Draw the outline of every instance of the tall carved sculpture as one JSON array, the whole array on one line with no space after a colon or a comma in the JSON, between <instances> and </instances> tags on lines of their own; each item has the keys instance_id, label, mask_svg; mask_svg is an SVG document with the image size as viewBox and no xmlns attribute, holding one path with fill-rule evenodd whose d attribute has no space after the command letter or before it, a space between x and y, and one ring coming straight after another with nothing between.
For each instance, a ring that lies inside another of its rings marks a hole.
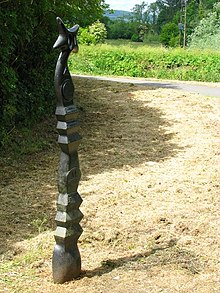
<instances>
[{"instance_id":1,"label":"tall carved sculpture","mask_svg":"<svg viewBox=\"0 0 220 293\"><path fill-rule=\"evenodd\" d=\"M84 216L79 210L82 200L77 190L81 174L79 169L78 148L81 138L78 132L79 130L78 112L73 102L74 86L68 69L67 62L69 55L72 51L78 53L78 48L76 36L79 28L78 24L69 29L67 29L61 19L57 17L59 35L53 47L61 50L57 63L55 71L55 76L54 80L57 99L56 115L57 119L57 129L59 134L58 141L61 150L58 174L58 189L59 193L57 201L57 212L55 220L57 225L54 237L56 242L54 249L52 262L53 278L55 283L63 283L79 276L81 269L81 259L77 244L78 239L82 233L82 229L79 223Z\"/></svg>"}]
</instances>

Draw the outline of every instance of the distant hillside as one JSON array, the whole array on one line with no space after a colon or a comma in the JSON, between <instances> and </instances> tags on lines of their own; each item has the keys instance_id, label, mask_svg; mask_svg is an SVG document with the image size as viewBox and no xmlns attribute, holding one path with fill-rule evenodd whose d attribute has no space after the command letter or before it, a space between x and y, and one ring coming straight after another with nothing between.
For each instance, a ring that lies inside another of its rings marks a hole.
<instances>
[{"instance_id":1,"label":"distant hillside","mask_svg":"<svg viewBox=\"0 0 220 293\"><path fill-rule=\"evenodd\" d=\"M121 10L114 10L114 13L109 13L109 11L106 11L104 15L111 19L112 20L114 20L119 18L123 18L128 19L130 15L131 17L132 13L132 12Z\"/></svg>"}]
</instances>

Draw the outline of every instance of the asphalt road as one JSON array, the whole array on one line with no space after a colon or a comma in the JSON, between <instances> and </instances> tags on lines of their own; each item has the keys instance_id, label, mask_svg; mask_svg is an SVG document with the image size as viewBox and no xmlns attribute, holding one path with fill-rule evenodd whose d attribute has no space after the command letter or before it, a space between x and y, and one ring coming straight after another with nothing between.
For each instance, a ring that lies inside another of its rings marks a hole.
<instances>
[{"instance_id":1,"label":"asphalt road","mask_svg":"<svg viewBox=\"0 0 220 293\"><path fill-rule=\"evenodd\" d=\"M124 83L131 83L135 85L147 86L151 87L160 88L166 88L185 91L192 93L196 93L200 94L204 96L216 97L220 97L220 83L213 83L213 86L211 83L207 85L203 85L203 84L198 82L198 83L194 82L192 83L188 82L170 81L162 81L158 80L158 81L140 78L134 78L112 77L94 76L84 75L72 75L75 76L100 80L112 81Z\"/></svg>"}]
</instances>

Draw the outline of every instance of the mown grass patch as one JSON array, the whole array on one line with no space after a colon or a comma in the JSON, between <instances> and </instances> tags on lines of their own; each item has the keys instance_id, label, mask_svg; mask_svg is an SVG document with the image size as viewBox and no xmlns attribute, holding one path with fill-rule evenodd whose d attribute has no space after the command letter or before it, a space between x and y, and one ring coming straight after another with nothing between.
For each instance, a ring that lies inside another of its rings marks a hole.
<instances>
[{"instance_id":1,"label":"mown grass patch","mask_svg":"<svg viewBox=\"0 0 220 293\"><path fill-rule=\"evenodd\" d=\"M47 292L52 293L80 293L115 292L119 293L164 292L220 292L219 275L220 263L218 262L219 232L219 156L219 131L218 122L220 107L219 98L208 98L171 89L156 89L148 87L82 78L73 78L76 89L75 98L80 107L82 126L80 133L83 139L79 152L82 175L79 188L83 201L80 208L84 216L81 224L84 231L78 241L82 259L82 273L79 279L61 285L53 284L51 263L51 259L55 243L53 235L57 193L56 172L59 160L59 149L52 144L57 138L52 129L55 129L55 120L48 120L36 126L35 130L39 132L37 137L47 138L50 147L34 153L27 151L17 154L17 148L11 148L14 154L2 154L0 178L1 185L0 242L0 292L25 293ZM22 149L29 150L29 140L25 140L28 145Z\"/></svg>"},{"instance_id":2,"label":"mown grass patch","mask_svg":"<svg viewBox=\"0 0 220 293\"><path fill-rule=\"evenodd\" d=\"M109 44L105 44L93 46L89 46L81 45L79 53L77 55L73 55L69 62L71 72L76 73L125 76L152 78L165 79L188 80L216 82L220 81L220 52L177 49L168 49L160 47L153 48L148 46L133 46L129 44L117 46Z\"/></svg>"}]
</instances>

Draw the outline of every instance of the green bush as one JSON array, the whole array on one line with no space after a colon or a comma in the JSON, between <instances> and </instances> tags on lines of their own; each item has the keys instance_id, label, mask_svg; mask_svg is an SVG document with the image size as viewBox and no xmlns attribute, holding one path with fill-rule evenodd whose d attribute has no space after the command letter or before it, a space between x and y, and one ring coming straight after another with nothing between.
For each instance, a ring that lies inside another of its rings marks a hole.
<instances>
[{"instance_id":1,"label":"green bush","mask_svg":"<svg viewBox=\"0 0 220 293\"><path fill-rule=\"evenodd\" d=\"M162 28L161 34L160 37L161 43L166 47L177 47L179 43L179 31L178 26L174 23L170 23L172 22L165 24Z\"/></svg>"},{"instance_id":2,"label":"green bush","mask_svg":"<svg viewBox=\"0 0 220 293\"><path fill-rule=\"evenodd\" d=\"M93 44L103 43L107 36L107 31L104 24L99 21L96 21L96 22L89 26L85 28L81 28L79 33L78 40L80 44L84 44L88 45Z\"/></svg>"},{"instance_id":3,"label":"green bush","mask_svg":"<svg viewBox=\"0 0 220 293\"><path fill-rule=\"evenodd\" d=\"M79 44L84 44L88 45L92 44L96 44L96 42L95 37L91 34L90 33L88 28L80 28L78 39Z\"/></svg>"},{"instance_id":4,"label":"green bush","mask_svg":"<svg viewBox=\"0 0 220 293\"><path fill-rule=\"evenodd\" d=\"M107 36L107 31L105 25L98 20L96 22L89 26L89 33L93 36L94 36L96 43L96 44L101 43L103 43L105 40Z\"/></svg>"},{"instance_id":5,"label":"green bush","mask_svg":"<svg viewBox=\"0 0 220 293\"><path fill-rule=\"evenodd\" d=\"M39 5L33 0L31 4L29 1L22 0L20 1L12 1L1 3L0 16L0 27L1 55L2 63L0 69L0 84L0 145L5 143L8 139L8 135L12 133L12 129L21 123L26 124L35 121L50 111L53 104L53 74L51 70L55 64L54 53L52 53L52 45L54 40L55 34L51 34L51 30L57 31L55 20L53 16L39 18L39 13L45 13L45 6Z\"/></svg>"},{"instance_id":6,"label":"green bush","mask_svg":"<svg viewBox=\"0 0 220 293\"><path fill-rule=\"evenodd\" d=\"M133 34L131 38L131 41L134 42L139 42L140 40L139 39L139 35L137 34Z\"/></svg>"}]
</instances>

